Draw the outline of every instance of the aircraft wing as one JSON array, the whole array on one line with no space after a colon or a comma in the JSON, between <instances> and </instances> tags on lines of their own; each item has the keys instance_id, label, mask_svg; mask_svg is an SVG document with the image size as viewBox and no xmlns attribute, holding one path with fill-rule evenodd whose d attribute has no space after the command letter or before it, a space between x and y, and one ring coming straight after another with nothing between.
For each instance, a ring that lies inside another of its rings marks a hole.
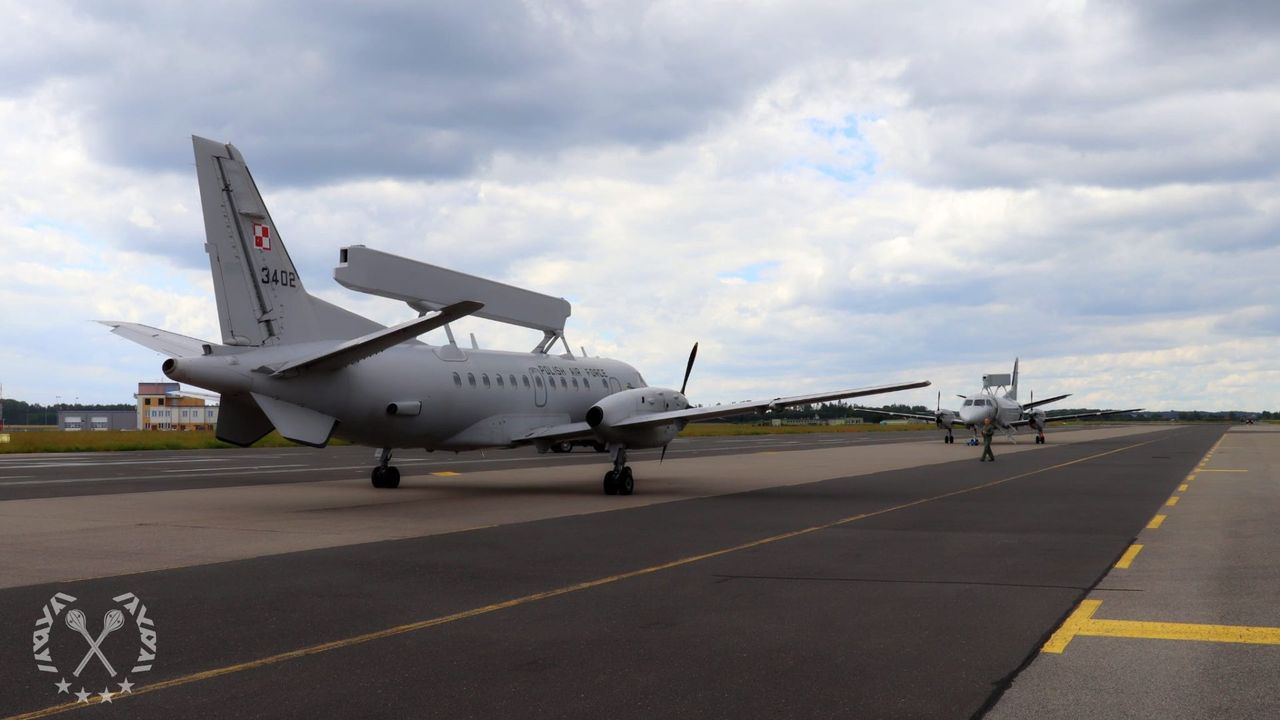
<instances>
[{"instance_id":1,"label":"aircraft wing","mask_svg":"<svg viewBox=\"0 0 1280 720\"><path fill-rule=\"evenodd\" d=\"M595 438L592 428L585 422L576 422L537 429L515 440L519 443L542 441L559 441L590 438Z\"/></svg>"},{"instance_id":2,"label":"aircraft wing","mask_svg":"<svg viewBox=\"0 0 1280 720\"><path fill-rule=\"evenodd\" d=\"M934 423L937 419L935 415L930 414L908 413L882 410L878 410L862 407L856 407L855 410L863 412L869 412L888 416L905 418L926 420Z\"/></svg>"},{"instance_id":3,"label":"aircraft wing","mask_svg":"<svg viewBox=\"0 0 1280 720\"><path fill-rule=\"evenodd\" d=\"M1110 410L1063 415L1049 416L1045 416L1045 422L1049 422L1075 419L1099 417L1143 411L1143 408L1136 409ZM1022 419L1008 424L1013 427L1020 427L1028 425L1031 421L1028 419Z\"/></svg>"},{"instance_id":4,"label":"aircraft wing","mask_svg":"<svg viewBox=\"0 0 1280 720\"><path fill-rule=\"evenodd\" d=\"M164 355L175 358L196 357L204 354L204 347L211 343L141 324L116 321L97 321L102 324L112 328L112 332Z\"/></svg>"},{"instance_id":5,"label":"aircraft wing","mask_svg":"<svg viewBox=\"0 0 1280 720\"><path fill-rule=\"evenodd\" d=\"M275 369L273 375L278 376L309 370L335 370L375 355L389 348L479 310L484 304L471 301L462 301L441 309L437 315L418 318L350 340L316 354L290 361Z\"/></svg>"},{"instance_id":6,"label":"aircraft wing","mask_svg":"<svg viewBox=\"0 0 1280 720\"><path fill-rule=\"evenodd\" d=\"M1072 394L1065 394L1057 396L1026 403L1021 406L1024 410L1051 403L1068 397Z\"/></svg>"},{"instance_id":7,"label":"aircraft wing","mask_svg":"<svg viewBox=\"0 0 1280 720\"><path fill-rule=\"evenodd\" d=\"M778 409L789 406L815 403L924 387L931 385L928 380L909 383L826 392L756 401L749 401L706 407L699 407L637 416L613 423L613 428L634 428L664 424L681 420L689 422Z\"/></svg>"}]
</instances>

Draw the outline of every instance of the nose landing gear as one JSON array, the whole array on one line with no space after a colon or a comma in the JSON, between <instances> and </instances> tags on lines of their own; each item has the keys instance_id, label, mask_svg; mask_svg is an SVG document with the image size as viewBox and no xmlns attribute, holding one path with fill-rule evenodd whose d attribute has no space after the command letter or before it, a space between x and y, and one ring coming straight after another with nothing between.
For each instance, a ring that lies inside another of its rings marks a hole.
<instances>
[{"instance_id":1,"label":"nose landing gear","mask_svg":"<svg viewBox=\"0 0 1280 720\"><path fill-rule=\"evenodd\" d=\"M400 475L398 468L389 465L392 453L392 448L382 448L378 454L379 464L372 469L371 480L373 487L383 489L393 489L399 487Z\"/></svg>"}]
</instances>

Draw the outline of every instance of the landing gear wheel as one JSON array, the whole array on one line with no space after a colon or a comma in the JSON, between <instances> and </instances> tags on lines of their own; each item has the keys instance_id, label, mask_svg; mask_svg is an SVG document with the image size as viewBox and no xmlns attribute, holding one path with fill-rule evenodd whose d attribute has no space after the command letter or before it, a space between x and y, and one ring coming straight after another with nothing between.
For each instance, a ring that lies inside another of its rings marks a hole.
<instances>
[{"instance_id":1,"label":"landing gear wheel","mask_svg":"<svg viewBox=\"0 0 1280 720\"><path fill-rule=\"evenodd\" d=\"M553 446L553 451L557 453L570 453L573 449L573 443L568 441L564 441Z\"/></svg>"},{"instance_id":2,"label":"landing gear wheel","mask_svg":"<svg viewBox=\"0 0 1280 720\"><path fill-rule=\"evenodd\" d=\"M619 490L619 480L617 472L611 470L604 475L603 484L603 489L605 494L610 496L618 494Z\"/></svg>"},{"instance_id":3,"label":"landing gear wheel","mask_svg":"<svg viewBox=\"0 0 1280 720\"><path fill-rule=\"evenodd\" d=\"M623 468L619 476L617 483L617 490L618 494L626 496L632 495L634 491L634 478L630 466Z\"/></svg>"},{"instance_id":4,"label":"landing gear wheel","mask_svg":"<svg viewBox=\"0 0 1280 720\"><path fill-rule=\"evenodd\" d=\"M1035 443L1038 444L1044 444L1045 442L1045 437L1042 435L1037 435L1035 439Z\"/></svg>"},{"instance_id":5,"label":"landing gear wheel","mask_svg":"<svg viewBox=\"0 0 1280 720\"><path fill-rule=\"evenodd\" d=\"M400 482L400 474L398 468L391 466L376 466L371 473L371 480L373 487L383 489L393 489L398 487Z\"/></svg>"}]
</instances>

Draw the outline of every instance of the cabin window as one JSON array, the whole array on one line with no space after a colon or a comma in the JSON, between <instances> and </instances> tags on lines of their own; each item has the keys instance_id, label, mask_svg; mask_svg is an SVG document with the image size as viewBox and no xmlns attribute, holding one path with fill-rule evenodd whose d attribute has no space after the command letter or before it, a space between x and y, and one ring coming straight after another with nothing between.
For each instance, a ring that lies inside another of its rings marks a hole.
<instances>
[{"instance_id":1,"label":"cabin window","mask_svg":"<svg viewBox=\"0 0 1280 720\"><path fill-rule=\"evenodd\" d=\"M561 377L560 380L560 384L563 390L568 388L567 380L566 382L565 378Z\"/></svg>"},{"instance_id":2,"label":"cabin window","mask_svg":"<svg viewBox=\"0 0 1280 720\"><path fill-rule=\"evenodd\" d=\"M554 390L556 386L555 378L547 378L547 387L552 390Z\"/></svg>"},{"instance_id":3,"label":"cabin window","mask_svg":"<svg viewBox=\"0 0 1280 720\"><path fill-rule=\"evenodd\" d=\"M456 387L462 387L462 381L460 375L455 371L452 375L454 383Z\"/></svg>"},{"instance_id":4,"label":"cabin window","mask_svg":"<svg viewBox=\"0 0 1280 720\"><path fill-rule=\"evenodd\" d=\"M535 382L538 388L544 387L543 386L543 382L540 376L539 377L535 377Z\"/></svg>"},{"instance_id":5,"label":"cabin window","mask_svg":"<svg viewBox=\"0 0 1280 720\"><path fill-rule=\"evenodd\" d=\"M499 374L495 376L496 383L498 387L504 387L504 377Z\"/></svg>"},{"instance_id":6,"label":"cabin window","mask_svg":"<svg viewBox=\"0 0 1280 720\"><path fill-rule=\"evenodd\" d=\"M516 378L513 374L509 376L509 383L512 388L518 388Z\"/></svg>"},{"instance_id":7,"label":"cabin window","mask_svg":"<svg viewBox=\"0 0 1280 720\"><path fill-rule=\"evenodd\" d=\"M577 378L572 379L572 384L575 390L579 388L579 383Z\"/></svg>"},{"instance_id":8,"label":"cabin window","mask_svg":"<svg viewBox=\"0 0 1280 720\"><path fill-rule=\"evenodd\" d=\"M530 382L528 376L522 376L522 383L525 388L529 388L530 386Z\"/></svg>"},{"instance_id":9,"label":"cabin window","mask_svg":"<svg viewBox=\"0 0 1280 720\"><path fill-rule=\"evenodd\" d=\"M582 379L583 387L586 388L590 388L589 380L588 378L584 378Z\"/></svg>"},{"instance_id":10,"label":"cabin window","mask_svg":"<svg viewBox=\"0 0 1280 720\"><path fill-rule=\"evenodd\" d=\"M482 374L482 379L483 385L487 388L491 387L491 385L489 377L486 372L486 374Z\"/></svg>"},{"instance_id":11,"label":"cabin window","mask_svg":"<svg viewBox=\"0 0 1280 720\"><path fill-rule=\"evenodd\" d=\"M467 377L468 379L468 383L470 387L475 388L477 383L476 384L476 379L473 373L468 373Z\"/></svg>"}]
</instances>

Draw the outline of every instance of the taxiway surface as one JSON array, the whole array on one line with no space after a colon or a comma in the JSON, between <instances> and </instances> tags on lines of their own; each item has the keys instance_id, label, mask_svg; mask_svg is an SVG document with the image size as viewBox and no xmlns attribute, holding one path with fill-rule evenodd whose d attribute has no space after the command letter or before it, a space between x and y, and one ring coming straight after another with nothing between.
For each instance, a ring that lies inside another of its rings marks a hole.
<instances>
[{"instance_id":1,"label":"taxiway surface","mask_svg":"<svg viewBox=\"0 0 1280 720\"><path fill-rule=\"evenodd\" d=\"M58 495L0 500L3 626L0 665L11 686L0 700L0 714L64 712L100 717L405 717L570 717L737 716L971 717L990 708L1018 672L1111 568L1225 429L1213 426L1154 428L1140 426L1060 432L1046 445L998 446L996 464L977 463L977 449L913 437L870 442L703 448L665 462L637 461L638 495L622 498L599 495L599 456L545 456L499 466L407 467L400 490L378 491L337 452L330 471L289 481L185 477L191 489L162 489L124 473L111 480L3 487L59 488ZM101 604L128 591L144 599L157 624L161 650L152 670L129 679L131 692L89 706L56 689L58 679L34 669L31 625L56 591ZM30 480L78 479L97 471L74 467Z\"/></svg>"}]
</instances>

